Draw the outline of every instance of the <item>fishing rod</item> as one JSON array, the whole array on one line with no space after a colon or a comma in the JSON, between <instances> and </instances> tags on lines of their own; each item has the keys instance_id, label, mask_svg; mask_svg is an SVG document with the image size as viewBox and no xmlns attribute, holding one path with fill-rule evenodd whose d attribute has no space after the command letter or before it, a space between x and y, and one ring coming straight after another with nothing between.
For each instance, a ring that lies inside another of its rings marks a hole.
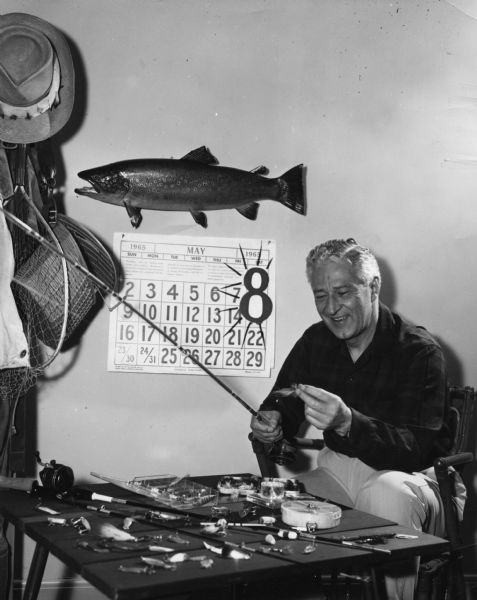
<instances>
[{"instance_id":1,"label":"fishing rod","mask_svg":"<svg viewBox=\"0 0 477 600\"><path fill-rule=\"evenodd\" d=\"M231 388L216 375L192 353L191 353L154 322L142 313L122 296L83 266L78 262L60 250L22 220L0 206L0 209L7 219L21 229L28 235L33 238L49 250L65 260L89 279L99 288L104 292L114 297L117 301L125 306L133 313L145 321L151 327L177 348L180 352L190 360L210 377L236 400L251 414L259 420L266 421L266 418L254 409Z\"/></svg>"}]
</instances>

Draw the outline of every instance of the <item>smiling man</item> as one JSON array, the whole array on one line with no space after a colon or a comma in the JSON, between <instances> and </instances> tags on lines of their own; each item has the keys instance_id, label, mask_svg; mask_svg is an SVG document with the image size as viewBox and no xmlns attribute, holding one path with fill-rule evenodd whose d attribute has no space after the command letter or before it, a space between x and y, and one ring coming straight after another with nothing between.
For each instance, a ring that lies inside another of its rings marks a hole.
<instances>
[{"instance_id":1,"label":"smiling man","mask_svg":"<svg viewBox=\"0 0 477 600\"><path fill-rule=\"evenodd\" d=\"M306 270L321 321L308 328L297 342L283 364L272 391L296 385L295 397L278 398L271 393L262 404L260 412L264 419L252 418L253 436L266 444L294 436L305 421L323 432L325 447L318 455L318 468L299 477L309 492L396 522L402 525L442 535L441 501L434 481L425 470L431 467L435 458L446 454L450 440L446 425L447 407L446 393L447 385L445 360L440 346L424 328L411 323L394 313L379 300L381 277L377 260L370 250L357 244L353 239L328 241L314 248L307 257ZM414 594L415 567L403 566L403 572L396 573L386 581L389 598L411 600Z\"/></svg>"}]
</instances>

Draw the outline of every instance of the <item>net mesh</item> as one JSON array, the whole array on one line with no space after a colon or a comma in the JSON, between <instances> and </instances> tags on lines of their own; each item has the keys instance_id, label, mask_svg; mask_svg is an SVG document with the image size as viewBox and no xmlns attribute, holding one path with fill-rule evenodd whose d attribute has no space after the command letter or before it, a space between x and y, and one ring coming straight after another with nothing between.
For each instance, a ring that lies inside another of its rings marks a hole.
<instances>
[{"instance_id":1,"label":"net mesh","mask_svg":"<svg viewBox=\"0 0 477 600\"><path fill-rule=\"evenodd\" d=\"M26 368L0 369L0 393L18 397L32 387L48 365L52 362L66 341L70 339L96 303L99 290L89 278L71 263L38 242L20 228L9 223L16 267L11 287L29 346L30 366ZM56 246L57 250L83 268L87 269L112 289L116 288L118 276L116 266L109 253L91 232L71 218L58 214L56 224L49 225L29 198L25 197L16 198L11 211L25 223L35 223L33 228L49 243Z\"/></svg>"}]
</instances>

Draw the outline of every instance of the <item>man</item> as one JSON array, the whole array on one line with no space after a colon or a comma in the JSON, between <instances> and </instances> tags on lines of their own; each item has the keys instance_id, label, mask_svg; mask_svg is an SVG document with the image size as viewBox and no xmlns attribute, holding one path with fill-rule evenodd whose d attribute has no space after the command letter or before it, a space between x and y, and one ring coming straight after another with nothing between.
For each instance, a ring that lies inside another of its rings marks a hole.
<instances>
[{"instance_id":1,"label":"man","mask_svg":"<svg viewBox=\"0 0 477 600\"><path fill-rule=\"evenodd\" d=\"M434 533L442 533L440 498L431 478L419 472L431 466L435 457L445 454L450 442L446 424L446 366L441 348L426 329L410 324L379 301L381 278L376 258L369 250L350 239L328 241L314 248L307 257L306 270L321 321L307 329L286 358L272 391L296 385L295 396L277 399L272 393L263 403L259 413L264 419L252 418L253 436L266 444L294 436L304 421L322 431L326 447L318 454L318 468L300 477L309 492L394 521L402 525ZM412 570L386 579L389 598L413 599L416 571Z\"/></svg>"}]
</instances>

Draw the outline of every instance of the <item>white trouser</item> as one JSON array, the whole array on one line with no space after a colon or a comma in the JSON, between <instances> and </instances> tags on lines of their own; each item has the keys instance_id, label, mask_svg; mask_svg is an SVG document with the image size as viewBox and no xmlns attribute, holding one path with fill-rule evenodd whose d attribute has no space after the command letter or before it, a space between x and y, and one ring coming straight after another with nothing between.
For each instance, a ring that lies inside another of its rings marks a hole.
<instances>
[{"instance_id":1,"label":"white trouser","mask_svg":"<svg viewBox=\"0 0 477 600\"><path fill-rule=\"evenodd\" d=\"M442 503L437 486L428 476L422 473L409 473L388 470L378 471L370 467L358 459L339 454L325 447L318 455L318 468L298 477L308 492L319 496L395 522L406 527L442 536L445 530L443 516ZM417 560L412 560L406 565L400 565L388 571L385 580L389 600L412 600L417 579Z\"/></svg>"}]
</instances>

